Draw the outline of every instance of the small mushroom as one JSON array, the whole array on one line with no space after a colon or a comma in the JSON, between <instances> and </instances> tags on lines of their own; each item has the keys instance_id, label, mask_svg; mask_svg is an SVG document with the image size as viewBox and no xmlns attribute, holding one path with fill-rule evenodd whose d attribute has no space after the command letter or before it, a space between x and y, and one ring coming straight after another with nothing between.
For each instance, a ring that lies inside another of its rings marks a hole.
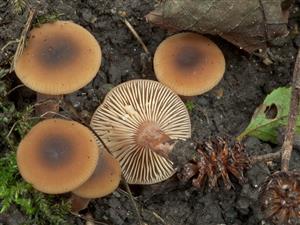
<instances>
[{"instance_id":1,"label":"small mushroom","mask_svg":"<svg viewBox=\"0 0 300 225\"><path fill-rule=\"evenodd\" d=\"M88 180L93 173L96 167L99 155L99 151L97 143L92 132L84 126L74 121L70 121L59 119L47 119L35 125L23 139L18 147L17 154L17 163L20 173L25 180L33 185L33 187L42 192L52 194L56 194L68 192L78 187Z\"/></svg>"},{"instance_id":2,"label":"small mushroom","mask_svg":"<svg viewBox=\"0 0 300 225\"><path fill-rule=\"evenodd\" d=\"M153 61L156 76L159 81L170 88L178 94L184 96L193 96L202 94L210 90L219 83L222 78L225 71L225 60L222 52L217 45L207 38L201 35L194 33L179 33L164 40L158 47L155 53Z\"/></svg>"},{"instance_id":3,"label":"small mushroom","mask_svg":"<svg viewBox=\"0 0 300 225\"><path fill-rule=\"evenodd\" d=\"M26 46L23 52L18 58L15 65L15 72L19 79L29 88L41 94L50 95L49 99L55 99L59 95L71 93L85 86L96 76L101 64L101 49L97 41L92 34L81 26L69 21L57 21L53 23L47 23L31 30ZM43 111L39 113L43 114Z\"/></svg>"},{"instance_id":4,"label":"small mushroom","mask_svg":"<svg viewBox=\"0 0 300 225\"><path fill-rule=\"evenodd\" d=\"M84 184L72 191L73 195L72 196L72 211L77 212L87 207L88 204L91 198L99 198L107 195L113 192L118 186L121 179L121 170L119 162L114 158L110 154L103 150L100 155L97 166L93 174Z\"/></svg>"},{"instance_id":5,"label":"small mushroom","mask_svg":"<svg viewBox=\"0 0 300 225\"><path fill-rule=\"evenodd\" d=\"M98 107L91 120L91 126L103 140L114 156L120 163L124 176L127 182L133 184L151 184L160 182L172 176L175 172L172 166L172 162L167 158L168 154L172 149L174 139L185 139L191 137L191 127L189 115L183 102L173 91L162 84L158 82L149 80L133 80L121 84L111 90L105 98L103 104Z\"/></svg>"}]
</instances>

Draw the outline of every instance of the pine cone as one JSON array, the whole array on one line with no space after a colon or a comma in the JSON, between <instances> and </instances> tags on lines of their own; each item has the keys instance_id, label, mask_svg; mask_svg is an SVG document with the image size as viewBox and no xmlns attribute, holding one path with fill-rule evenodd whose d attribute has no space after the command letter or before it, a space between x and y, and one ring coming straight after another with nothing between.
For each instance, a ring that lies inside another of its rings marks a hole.
<instances>
[{"instance_id":1,"label":"pine cone","mask_svg":"<svg viewBox=\"0 0 300 225\"><path fill-rule=\"evenodd\" d=\"M246 180L243 173L245 169L249 168L250 163L249 159L245 151L244 146L239 143L228 144L230 143L219 136L213 139L198 145L197 149L196 149L198 156L197 155L198 160L193 159L190 163L185 164L182 170L178 174L179 179L186 182L192 178L192 185L198 188L203 188L207 182L210 188L217 188L220 180L223 180L226 189L229 190L233 185L230 179L230 175L238 179L239 183L243 184Z\"/></svg>"},{"instance_id":2,"label":"pine cone","mask_svg":"<svg viewBox=\"0 0 300 225\"><path fill-rule=\"evenodd\" d=\"M267 178L267 179L262 186L260 193L261 209L265 219L277 225L300 225L300 173L295 171L293 172L280 172L275 173Z\"/></svg>"}]
</instances>

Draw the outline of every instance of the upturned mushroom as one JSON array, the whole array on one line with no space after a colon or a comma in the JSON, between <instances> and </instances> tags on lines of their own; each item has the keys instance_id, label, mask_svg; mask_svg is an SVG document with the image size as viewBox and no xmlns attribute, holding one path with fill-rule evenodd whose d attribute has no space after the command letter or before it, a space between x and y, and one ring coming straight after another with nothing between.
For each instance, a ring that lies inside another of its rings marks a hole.
<instances>
[{"instance_id":1,"label":"upturned mushroom","mask_svg":"<svg viewBox=\"0 0 300 225\"><path fill-rule=\"evenodd\" d=\"M17 76L26 86L40 94L49 95L47 98L55 98L59 95L67 94L75 91L85 86L96 76L101 64L101 49L97 41L91 33L81 26L69 21L57 21L53 23L47 23L31 30L26 46L23 52L18 58L15 64L15 71Z\"/></svg>"},{"instance_id":2,"label":"upturned mushroom","mask_svg":"<svg viewBox=\"0 0 300 225\"><path fill-rule=\"evenodd\" d=\"M170 88L178 94L182 96L193 96L202 94L210 90L219 83L222 78L225 71L225 60L222 52L215 43L203 36L195 33L190 33L180 33L172 36L164 40L158 47L155 53L153 61L155 74L158 80L159 81Z\"/></svg>"},{"instance_id":3,"label":"upturned mushroom","mask_svg":"<svg viewBox=\"0 0 300 225\"><path fill-rule=\"evenodd\" d=\"M68 192L73 190L83 184L90 178L94 171L98 162L99 152L98 146L93 134L88 128L74 121L70 121L59 119L48 119L36 124L22 140L18 147L17 154L17 163L20 173L25 180L38 190L45 193L56 194Z\"/></svg>"},{"instance_id":4,"label":"upturned mushroom","mask_svg":"<svg viewBox=\"0 0 300 225\"><path fill-rule=\"evenodd\" d=\"M91 126L103 140L114 156L120 163L124 177L128 183L135 184L153 184L165 180L174 174L172 163L167 156L171 150L175 139L185 139L191 137L191 127L189 115L183 102L173 91L162 84L158 82L149 80L133 80L121 84L111 90L104 99L103 104L98 107L91 120Z\"/></svg>"}]
</instances>

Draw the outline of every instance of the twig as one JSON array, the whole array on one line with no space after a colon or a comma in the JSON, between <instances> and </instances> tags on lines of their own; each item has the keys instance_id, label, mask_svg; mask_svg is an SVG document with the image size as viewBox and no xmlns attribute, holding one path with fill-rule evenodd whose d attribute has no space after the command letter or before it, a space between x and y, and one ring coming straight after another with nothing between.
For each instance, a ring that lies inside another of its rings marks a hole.
<instances>
[{"instance_id":1,"label":"twig","mask_svg":"<svg viewBox=\"0 0 300 225\"><path fill-rule=\"evenodd\" d=\"M37 101L33 106L33 107L37 107L45 104L51 103L55 103L60 104L62 101L59 99L55 98L55 96L51 97L53 98L44 99L46 100Z\"/></svg>"},{"instance_id":2,"label":"twig","mask_svg":"<svg viewBox=\"0 0 300 225\"><path fill-rule=\"evenodd\" d=\"M262 0L259 0L259 3L263 18L264 31L265 39L266 40L268 41L269 40L268 29L267 23L267 19L265 11L265 8L263 3Z\"/></svg>"},{"instance_id":3,"label":"twig","mask_svg":"<svg viewBox=\"0 0 300 225\"><path fill-rule=\"evenodd\" d=\"M125 188L129 196L130 201L131 201L134 208L135 209L137 218L139 225L143 225L143 224L138 207L135 201L130 188L127 182L124 177L123 172L122 172L121 176L121 180L122 180L125 186ZM101 143L107 151L108 152L112 155L111 151L110 150L107 146L102 139L91 126L85 123L82 124L84 125L90 129Z\"/></svg>"},{"instance_id":4,"label":"twig","mask_svg":"<svg viewBox=\"0 0 300 225\"><path fill-rule=\"evenodd\" d=\"M263 154L265 155L252 156L250 159L251 164L255 164L259 162L265 162L272 161L278 159L280 159L281 155L281 151L278 151L274 153Z\"/></svg>"},{"instance_id":5,"label":"twig","mask_svg":"<svg viewBox=\"0 0 300 225\"><path fill-rule=\"evenodd\" d=\"M106 151L112 155L111 151L102 139L92 127L83 120L77 112L77 111L72 105L72 104L66 101L64 101L61 106L63 110L70 113L71 111L73 117L77 118L76 120L78 121L91 130L98 140L102 144ZM129 186L122 173L121 177L124 184L127 192L129 195L129 199L130 199L135 210L139 225L144 225L141 218L140 213L135 200L134 199L131 191ZM69 110L66 110L67 109Z\"/></svg>"},{"instance_id":6,"label":"twig","mask_svg":"<svg viewBox=\"0 0 300 225\"><path fill-rule=\"evenodd\" d=\"M140 43L144 50L146 54L150 54L149 50L148 49L139 35L135 30L132 25L131 25L127 19L124 19L123 21L128 28L132 33L139 43Z\"/></svg>"},{"instance_id":7,"label":"twig","mask_svg":"<svg viewBox=\"0 0 300 225\"><path fill-rule=\"evenodd\" d=\"M56 112L50 111L49 111L39 116L35 116L27 118L27 120L35 120L43 118L46 118L44 117L48 114L51 114L56 115L67 120L70 120L70 118L68 118L68 117ZM16 121L11 127L5 138L8 139L9 139L9 138L17 124L22 120L20 119Z\"/></svg>"},{"instance_id":8,"label":"twig","mask_svg":"<svg viewBox=\"0 0 300 225\"><path fill-rule=\"evenodd\" d=\"M1 49L1 52L3 52L9 45L14 44L19 42L19 41L17 38L16 40L12 40L7 42Z\"/></svg>"},{"instance_id":9,"label":"twig","mask_svg":"<svg viewBox=\"0 0 300 225\"><path fill-rule=\"evenodd\" d=\"M161 216L156 213L157 212L152 211L152 213L154 216L155 217L159 220L165 225L168 225Z\"/></svg>"},{"instance_id":10,"label":"twig","mask_svg":"<svg viewBox=\"0 0 300 225\"><path fill-rule=\"evenodd\" d=\"M123 172L122 172L121 176L121 180L122 180L125 186L127 192L129 196L130 201L131 201L134 208L135 209L137 218L139 225L143 225L143 224L138 207L135 201L130 188L127 182L124 177ZM112 155L112 154L110 150L101 138L91 126L85 123L82 124L84 125L90 129L101 143L107 151L108 152Z\"/></svg>"},{"instance_id":11,"label":"twig","mask_svg":"<svg viewBox=\"0 0 300 225\"><path fill-rule=\"evenodd\" d=\"M117 192L118 192L126 196L127 198L129 195L126 191L119 187L117 190Z\"/></svg>"},{"instance_id":12,"label":"twig","mask_svg":"<svg viewBox=\"0 0 300 225\"><path fill-rule=\"evenodd\" d=\"M37 117L38 118L43 118L43 119L47 118L48 115L52 115L61 117L62 118L67 120L71 120L72 119L68 117L57 112L52 111L48 111Z\"/></svg>"},{"instance_id":13,"label":"twig","mask_svg":"<svg viewBox=\"0 0 300 225\"><path fill-rule=\"evenodd\" d=\"M71 212L71 214L84 220L87 221L93 222L95 224L106 225L110 225L108 223L104 223L104 222L97 221L86 216L81 215L77 213Z\"/></svg>"},{"instance_id":14,"label":"twig","mask_svg":"<svg viewBox=\"0 0 300 225\"><path fill-rule=\"evenodd\" d=\"M136 212L137 218L139 225L144 225L142 221L138 207L135 200L134 199L130 188L123 175L123 172L122 174L122 179L125 186L126 190L129 195L129 198L132 203L132 204L134 207Z\"/></svg>"},{"instance_id":15,"label":"twig","mask_svg":"<svg viewBox=\"0 0 300 225\"><path fill-rule=\"evenodd\" d=\"M291 155L293 148L293 143L296 124L296 120L298 112L300 96L300 50L298 50L298 52L296 60L293 74L292 87L291 96L290 109L287 128L286 131L284 141L281 149L282 153L282 159L281 170L287 172L289 168L289 163L291 156Z\"/></svg>"},{"instance_id":16,"label":"twig","mask_svg":"<svg viewBox=\"0 0 300 225\"><path fill-rule=\"evenodd\" d=\"M8 139L11 134L19 121L16 121L12 126L9 131L7 135L6 134L6 139Z\"/></svg>"},{"instance_id":17,"label":"twig","mask_svg":"<svg viewBox=\"0 0 300 225\"><path fill-rule=\"evenodd\" d=\"M35 9L30 9L28 18L24 27L22 31L21 36L19 40L18 44L13 60L10 70L10 72L14 71L16 62L18 58L22 53L24 49L25 44L27 36L27 34L31 25L35 11Z\"/></svg>"},{"instance_id":18,"label":"twig","mask_svg":"<svg viewBox=\"0 0 300 225\"><path fill-rule=\"evenodd\" d=\"M35 106L35 115L40 116L38 115L45 114L43 113L50 111L59 113L60 104L62 101L63 96L61 95L50 95L42 94L37 92L36 95L36 102L34 106ZM43 117L49 119L53 117L55 115L48 114Z\"/></svg>"},{"instance_id":19,"label":"twig","mask_svg":"<svg viewBox=\"0 0 300 225\"><path fill-rule=\"evenodd\" d=\"M9 70L8 69L4 69L0 67L0 79L4 78L9 72Z\"/></svg>"},{"instance_id":20,"label":"twig","mask_svg":"<svg viewBox=\"0 0 300 225\"><path fill-rule=\"evenodd\" d=\"M20 84L16 86L10 90L6 93L6 96L10 95L13 91L18 90L16 89L26 86L24 84Z\"/></svg>"}]
</instances>

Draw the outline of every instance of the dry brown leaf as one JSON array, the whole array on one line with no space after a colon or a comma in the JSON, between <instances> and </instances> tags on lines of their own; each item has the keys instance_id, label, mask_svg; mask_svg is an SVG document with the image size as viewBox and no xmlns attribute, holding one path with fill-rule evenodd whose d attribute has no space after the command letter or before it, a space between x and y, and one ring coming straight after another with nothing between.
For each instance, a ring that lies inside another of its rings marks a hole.
<instances>
[{"instance_id":1,"label":"dry brown leaf","mask_svg":"<svg viewBox=\"0 0 300 225\"><path fill-rule=\"evenodd\" d=\"M288 34L287 24L288 16L288 10L293 1L288 0L164 0L157 6L155 10L149 13L146 17L147 20L157 25L175 30L188 30L206 34L218 35L250 53L258 49L266 49L268 41L277 37L281 37Z\"/></svg>"}]
</instances>

